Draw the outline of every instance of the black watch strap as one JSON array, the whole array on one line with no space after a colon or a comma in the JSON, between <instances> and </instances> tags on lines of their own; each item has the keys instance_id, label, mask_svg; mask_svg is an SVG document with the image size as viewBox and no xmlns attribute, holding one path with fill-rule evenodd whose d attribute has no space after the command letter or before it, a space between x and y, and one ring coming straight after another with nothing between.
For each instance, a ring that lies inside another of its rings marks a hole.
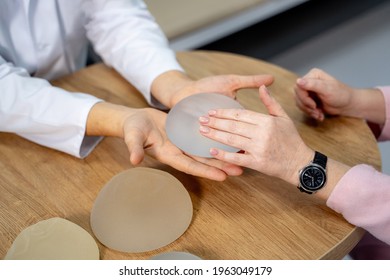
<instances>
[{"instance_id":1,"label":"black watch strap","mask_svg":"<svg viewBox=\"0 0 390 280\"><path fill-rule=\"evenodd\" d=\"M313 192L312 191L308 191L303 188L301 187L303 186L298 186L298 189L302 192L309 194L313 194Z\"/></svg>"},{"instance_id":2,"label":"black watch strap","mask_svg":"<svg viewBox=\"0 0 390 280\"><path fill-rule=\"evenodd\" d=\"M314 160L313 158L313 163L317 164L324 168L325 170L326 168L327 160L327 156L326 156L323 154L317 151L315 151Z\"/></svg>"}]
</instances>

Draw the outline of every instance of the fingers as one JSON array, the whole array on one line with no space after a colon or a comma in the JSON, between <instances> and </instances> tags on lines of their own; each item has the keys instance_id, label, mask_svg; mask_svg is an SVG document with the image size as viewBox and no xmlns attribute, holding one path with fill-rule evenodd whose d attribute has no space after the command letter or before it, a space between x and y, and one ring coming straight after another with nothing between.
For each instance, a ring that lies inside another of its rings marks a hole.
<instances>
[{"instance_id":1,"label":"fingers","mask_svg":"<svg viewBox=\"0 0 390 280\"><path fill-rule=\"evenodd\" d=\"M204 116L199 118L201 126L200 126L199 130L202 135L206 137L229 146L235 147L242 150L246 150L250 139L253 137L256 132L256 122L261 123L260 119L261 115L254 112L241 109L221 109L209 111L210 117Z\"/></svg>"},{"instance_id":2,"label":"fingers","mask_svg":"<svg viewBox=\"0 0 390 280\"><path fill-rule=\"evenodd\" d=\"M314 68L310 71L303 77L297 79L296 83L296 87L294 88L296 96L296 104L301 110L309 115L313 118L322 121L325 117L322 106L323 99L331 92L334 90L334 83L337 82L334 78L325 72L319 69Z\"/></svg>"},{"instance_id":3,"label":"fingers","mask_svg":"<svg viewBox=\"0 0 390 280\"><path fill-rule=\"evenodd\" d=\"M295 92L295 99L297 107L305 113L312 117L313 118L320 121L324 120L324 114L321 107L319 107L317 103L314 99L312 95L308 92L297 87L294 88Z\"/></svg>"},{"instance_id":4,"label":"fingers","mask_svg":"<svg viewBox=\"0 0 390 280\"><path fill-rule=\"evenodd\" d=\"M207 161L207 159L203 159L203 162L190 157L180 152L180 153L173 156L164 156L160 161L173 167L178 170L194 176L197 176L206 178L217 181L224 181L228 175L224 171L217 167L212 164L219 166L215 164L216 160L212 161L210 166L209 164L211 160ZM238 166L234 173L240 174Z\"/></svg>"},{"instance_id":5,"label":"fingers","mask_svg":"<svg viewBox=\"0 0 390 280\"><path fill-rule=\"evenodd\" d=\"M242 150L246 150L247 147L250 139L230 132L220 131L217 125L216 128L212 128L204 126L200 126L200 133L204 136L211 139L229 146L237 148Z\"/></svg>"},{"instance_id":6,"label":"fingers","mask_svg":"<svg viewBox=\"0 0 390 280\"><path fill-rule=\"evenodd\" d=\"M239 109L219 109L208 112L210 117L204 116L199 119L201 125L200 128L200 133L204 136L229 146L235 147L243 150L247 150L250 140L257 135L258 128L258 124L264 123L265 119L270 117L259 113L247 110ZM281 106L269 93L265 86L261 86L259 90L260 99L263 102L271 116L277 117L290 118Z\"/></svg>"},{"instance_id":7,"label":"fingers","mask_svg":"<svg viewBox=\"0 0 390 280\"><path fill-rule=\"evenodd\" d=\"M144 141L146 140L141 132L135 129L134 130L130 130L125 134L130 136L128 138L125 135L125 141L129 151L130 155L130 160L131 164L136 165L137 165L142 162L142 161L144 157Z\"/></svg>"},{"instance_id":8,"label":"fingers","mask_svg":"<svg viewBox=\"0 0 390 280\"><path fill-rule=\"evenodd\" d=\"M209 111L209 115L215 117L223 119L236 120L236 121L245 122L249 124L258 124L261 120L262 114L257 113L249 110L237 109L217 109ZM267 88L263 84L259 89L259 96L261 100L266 107L270 115L275 116L284 117L288 117L287 113L286 113L282 107L270 94Z\"/></svg>"},{"instance_id":9,"label":"fingers","mask_svg":"<svg viewBox=\"0 0 390 280\"><path fill-rule=\"evenodd\" d=\"M296 98L296 102L298 107L302 110L306 112L307 112L316 108L317 105L316 104L314 100L310 97L309 92L298 87L295 87L294 90L295 90Z\"/></svg>"},{"instance_id":10,"label":"fingers","mask_svg":"<svg viewBox=\"0 0 390 280\"><path fill-rule=\"evenodd\" d=\"M264 122L264 118L270 117L262 114L247 110L241 109L218 109L209 111L209 116L203 116L199 118L200 124L201 125L199 129L200 133L204 136L211 139L229 146L235 147L242 150L247 150L250 139L256 136L257 124Z\"/></svg>"},{"instance_id":11,"label":"fingers","mask_svg":"<svg viewBox=\"0 0 390 280\"><path fill-rule=\"evenodd\" d=\"M229 78L231 79L232 83L233 90L237 90L243 88L257 88L261 86L261 85L265 85L267 86L272 84L274 80L273 76L271 75L257 75L247 76L237 75L233 75Z\"/></svg>"},{"instance_id":12,"label":"fingers","mask_svg":"<svg viewBox=\"0 0 390 280\"><path fill-rule=\"evenodd\" d=\"M319 69L315 68L301 78L298 78L296 82L296 87L302 91L313 92L321 99L325 95L334 90L334 86L340 82L334 78L334 77Z\"/></svg>"},{"instance_id":13,"label":"fingers","mask_svg":"<svg viewBox=\"0 0 390 280\"><path fill-rule=\"evenodd\" d=\"M180 150L169 141L167 141L161 145L154 145L147 149L148 154L161 162L190 175L202 177L217 181L224 181L228 175L233 176L239 176L242 172L241 167L228 163L223 162L210 158L206 158L194 157L187 155Z\"/></svg>"},{"instance_id":14,"label":"fingers","mask_svg":"<svg viewBox=\"0 0 390 280\"><path fill-rule=\"evenodd\" d=\"M249 124L256 124L260 121L259 116L260 118L260 114L257 113L249 110L241 109L217 109L213 110L210 110L208 113L210 117L214 118L230 120L242 122ZM200 117L200 122L205 124L212 119L202 119L204 117ZM205 117L207 118L207 116L203 116Z\"/></svg>"},{"instance_id":15,"label":"fingers","mask_svg":"<svg viewBox=\"0 0 390 280\"><path fill-rule=\"evenodd\" d=\"M248 113L243 110L233 110L232 112L226 111L222 111L221 115L225 115L225 117L229 117L230 119L215 117L203 116L199 118L200 125L201 123L200 132L207 133L209 127L217 129L223 131L227 131L231 133L245 137L250 138L255 128L255 124L250 123L246 123L246 122L242 120L242 115ZM252 118L248 120L254 122L256 118ZM211 116L213 112L211 112ZM247 114L248 116L251 114Z\"/></svg>"},{"instance_id":16,"label":"fingers","mask_svg":"<svg viewBox=\"0 0 390 280\"><path fill-rule=\"evenodd\" d=\"M246 155L242 153L233 153L227 152L223 150L214 148L211 148L210 150L210 154L215 158L222 161L229 162L229 163L241 166L248 167L247 159L247 155Z\"/></svg>"},{"instance_id":17,"label":"fingers","mask_svg":"<svg viewBox=\"0 0 390 280\"><path fill-rule=\"evenodd\" d=\"M302 78L311 78L315 79L328 80L335 79L335 78L324 71L318 68L313 68Z\"/></svg>"},{"instance_id":18,"label":"fingers","mask_svg":"<svg viewBox=\"0 0 390 280\"><path fill-rule=\"evenodd\" d=\"M271 75L254 75L250 76L238 75L226 75L228 76L224 76L226 80L225 81L225 85L228 85L229 93L228 91L228 96L234 98L232 99L236 99L236 94L238 90L248 88L257 88L263 85L267 86L272 84L275 78Z\"/></svg>"},{"instance_id":19,"label":"fingers","mask_svg":"<svg viewBox=\"0 0 390 280\"><path fill-rule=\"evenodd\" d=\"M288 117L287 113L286 113L282 107L270 94L268 90L265 86L261 86L259 90L259 96L261 100L267 109L269 114L273 116L284 117Z\"/></svg>"},{"instance_id":20,"label":"fingers","mask_svg":"<svg viewBox=\"0 0 390 280\"><path fill-rule=\"evenodd\" d=\"M216 159L192 156L195 160L206 165L215 167L225 172L227 175L232 176L237 176L241 175L243 171L241 167L237 165L228 163Z\"/></svg>"},{"instance_id":21,"label":"fingers","mask_svg":"<svg viewBox=\"0 0 390 280\"><path fill-rule=\"evenodd\" d=\"M321 97L324 93L327 93L330 89L330 83L328 80L324 80L312 78L298 78L296 82L297 86L298 87L302 89L310 92L314 92Z\"/></svg>"},{"instance_id":22,"label":"fingers","mask_svg":"<svg viewBox=\"0 0 390 280\"><path fill-rule=\"evenodd\" d=\"M274 80L274 77L271 75L259 75L257 79L258 83L258 87L259 86L263 85L268 86L272 84Z\"/></svg>"}]
</instances>

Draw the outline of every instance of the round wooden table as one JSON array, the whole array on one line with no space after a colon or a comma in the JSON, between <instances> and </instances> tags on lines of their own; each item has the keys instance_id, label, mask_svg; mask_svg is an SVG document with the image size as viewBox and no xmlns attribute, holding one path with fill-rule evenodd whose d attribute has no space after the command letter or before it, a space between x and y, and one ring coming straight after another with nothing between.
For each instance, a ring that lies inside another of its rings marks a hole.
<instances>
[{"instance_id":1,"label":"round wooden table","mask_svg":"<svg viewBox=\"0 0 390 280\"><path fill-rule=\"evenodd\" d=\"M205 259L339 259L346 255L360 239L364 231L350 224L316 198L299 192L297 188L282 181L248 169L241 176L228 178L223 183L184 174L147 157L141 165L167 171L180 180L188 191L192 200L194 213L192 223L186 232L174 242L158 250L135 254L123 253L112 250L98 243L102 259L147 259L158 253L170 251L186 251ZM65 218L81 226L93 235L89 224L91 208L101 188L115 175L122 171L133 167L130 163L127 148L121 139L106 137L86 159L82 160L35 144L9 133L0 133L0 258L4 257L17 235L26 227L44 219L55 217ZM380 169L381 165L379 151L374 137L364 120L349 118L328 118L322 124L311 120L298 110L293 99L293 86L297 78L295 74L274 65L255 59L227 53L196 51L179 53L177 58L192 78L221 74L273 74L276 82L269 89L294 121L301 135L308 145L325 153L330 157L350 165L366 163ZM115 71L102 64L97 64L52 82L57 86L73 91L90 93L111 102L136 107L148 106L142 96ZM248 109L265 113L265 109L259 100L257 89L246 89L238 92L238 100Z\"/></svg>"}]
</instances>

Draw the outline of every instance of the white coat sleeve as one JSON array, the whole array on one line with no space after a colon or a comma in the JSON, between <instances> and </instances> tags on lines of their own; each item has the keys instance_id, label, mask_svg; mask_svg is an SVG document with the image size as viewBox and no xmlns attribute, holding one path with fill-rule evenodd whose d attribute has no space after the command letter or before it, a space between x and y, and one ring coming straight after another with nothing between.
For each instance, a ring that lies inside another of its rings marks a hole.
<instances>
[{"instance_id":1,"label":"white coat sleeve","mask_svg":"<svg viewBox=\"0 0 390 280\"><path fill-rule=\"evenodd\" d=\"M100 140L100 137L85 137L86 122L89 112L93 105L100 101L99 99L82 93L71 93L53 86L47 81L43 79L30 77L26 70L21 68L16 67L12 64L6 62L0 55L0 131L6 132L15 133L35 143L67 153L77 157L85 157L97 144Z\"/></svg>"},{"instance_id":2,"label":"white coat sleeve","mask_svg":"<svg viewBox=\"0 0 390 280\"><path fill-rule=\"evenodd\" d=\"M83 9L87 17L87 22L86 26L87 36L92 43L96 51L102 58L106 64L111 66L115 69L142 93L150 105L161 108L160 103L155 100L150 92L151 85L154 79L159 75L170 70L175 70L184 71L176 59L175 54L169 47L168 41L164 34L148 10L144 2L137 0L84 0Z\"/></svg>"}]
</instances>

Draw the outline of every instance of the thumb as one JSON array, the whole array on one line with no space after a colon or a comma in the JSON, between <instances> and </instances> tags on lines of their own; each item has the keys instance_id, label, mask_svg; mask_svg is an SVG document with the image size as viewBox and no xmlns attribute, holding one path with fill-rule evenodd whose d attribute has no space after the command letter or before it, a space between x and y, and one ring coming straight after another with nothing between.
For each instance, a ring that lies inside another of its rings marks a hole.
<instances>
[{"instance_id":1,"label":"thumb","mask_svg":"<svg viewBox=\"0 0 390 280\"><path fill-rule=\"evenodd\" d=\"M273 116L286 117L288 117L287 113L284 110L278 102L270 95L269 90L265 87L267 86L262 85L259 89L259 96L262 102L265 106L267 109L269 114Z\"/></svg>"},{"instance_id":2,"label":"thumb","mask_svg":"<svg viewBox=\"0 0 390 280\"><path fill-rule=\"evenodd\" d=\"M130 137L126 142L130 155L130 160L131 164L136 165L142 162L142 161L144 157L144 149L143 145L145 140L142 133L140 131L136 130L131 130L133 131L128 131L127 135L130 135Z\"/></svg>"}]
</instances>

